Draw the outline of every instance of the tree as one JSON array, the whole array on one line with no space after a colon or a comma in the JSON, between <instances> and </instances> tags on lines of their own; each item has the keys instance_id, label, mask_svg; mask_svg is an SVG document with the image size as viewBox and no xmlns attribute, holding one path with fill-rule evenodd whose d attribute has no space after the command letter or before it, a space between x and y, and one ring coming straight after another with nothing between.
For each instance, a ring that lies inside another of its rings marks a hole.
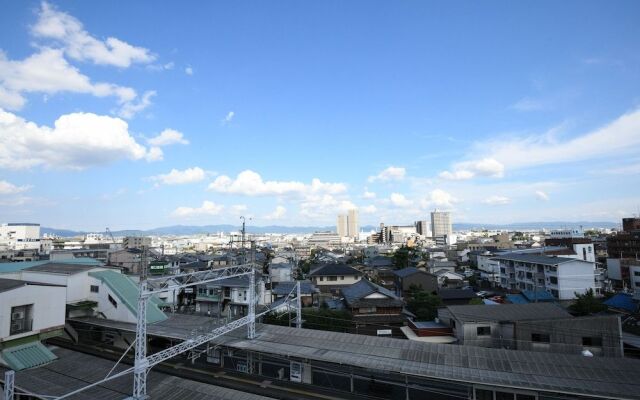
<instances>
[{"instance_id":1,"label":"tree","mask_svg":"<svg viewBox=\"0 0 640 400\"><path fill-rule=\"evenodd\" d=\"M471 299L468 304L471 305L483 305L484 303L482 299L476 297Z\"/></svg>"},{"instance_id":2,"label":"tree","mask_svg":"<svg viewBox=\"0 0 640 400\"><path fill-rule=\"evenodd\" d=\"M409 289L407 306L408 310L415 314L418 320L425 320L429 321L435 319L437 316L437 309L442 304L441 300L438 296L423 290L422 287L412 285Z\"/></svg>"},{"instance_id":3,"label":"tree","mask_svg":"<svg viewBox=\"0 0 640 400\"><path fill-rule=\"evenodd\" d=\"M575 293L576 299L574 303L568 309L575 315L580 316L588 315L604 311L607 309L607 306L603 304L600 300L595 297L592 289L590 289L584 294Z\"/></svg>"},{"instance_id":4,"label":"tree","mask_svg":"<svg viewBox=\"0 0 640 400\"><path fill-rule=\"evenodd\" d=\"M393 257L393 265L395 269L402 269L408 267L408 264L410 256L410 251L407 246L403 246L394 252Z\"/></svg>"}]
</instances>

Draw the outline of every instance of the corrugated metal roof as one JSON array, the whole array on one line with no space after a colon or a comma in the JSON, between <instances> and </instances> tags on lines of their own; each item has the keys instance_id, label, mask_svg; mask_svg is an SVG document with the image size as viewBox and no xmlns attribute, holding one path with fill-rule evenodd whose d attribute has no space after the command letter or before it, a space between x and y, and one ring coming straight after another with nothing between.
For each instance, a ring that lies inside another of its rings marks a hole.
<instances>
[{"instance_id":1,"label":"corrugated metal roof","mask_svg":"<svg viewBox=\"0 0 640 400\"><path fill-rule=\"evenodd\" d=\"M5 263L0 263L0 273L8 273L21 271L28 268L45 264L52 263L52 260L39 260L37 261L11 262ZM105 265L100 261L92 258L82 257L81 258L67 259L58 261L54 261L59 264L82 264L87 265L100 266Z\"/></svg>"},{"instance_id":2,"label":"corrugated metal roof","mask_svg":"<svg viewBox=\"0 0 640 400\"><path fill-rule=\"evenodd\" d=\"M116 271L109 270L105 271L100 271L90 272L89 275L99 279L106 284L127 307L134 315L137 315L137 303L139 295L138 285L130 278ZM154 295L148 303L147 310L147 323L154 323L166 320L167 316L158 308L158 304L163 303Z\"/></svg>"},{"instance_id":3,"label":"corrugated metal roof","mask_svg":"<svg viewBox=\"0 0 640 400\"><path fill-rule=\"evenodd\" d=\"M552 303L532 303L528 304L505 304L497 306L489 307L485 305L466 305L448 306L447 309L457 320L470 322L475 321L516 321L540 319L569 318L573 318L570 314L559 306Z\"/></svg>"},{"instance_id":4,"label":"corrugated metal roof","mask_svg":"<svg viewBox=\"0 0 640 400\"><path fill-rule=\"evenodd\" d=\"M38 341L37 341L9 348L2 350L2 358L11 369L18 371L43 365L49 363L57 358L51 351Z\"/></svg>"}]
</instances>

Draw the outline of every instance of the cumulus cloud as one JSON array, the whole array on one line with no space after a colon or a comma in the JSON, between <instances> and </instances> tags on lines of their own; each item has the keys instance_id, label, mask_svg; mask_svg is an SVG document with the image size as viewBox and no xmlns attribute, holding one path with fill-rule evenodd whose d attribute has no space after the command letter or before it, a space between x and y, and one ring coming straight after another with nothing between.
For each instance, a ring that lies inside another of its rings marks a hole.
<instances>
[{"instance_id":1,"label":"cumulus cloud","mask_svg":"<svg viewBox=\"0 0 640 400\"><path fill-rule=\"evenodd\" d=\"M189 66L185 68L185 73L190 76L194 74L194 71L192 67L190 66Z\"/></svg>"},{"instance_id":2,"label":"cumulus cloud","mask_svg":"<svg viewBox=\"0 0 640 400\"><path fill-rule=\"evenodd\" d=\"M265 216L265 219L270 220L277 220L281 219L286 215L287 209L284 207L279 205L276 208L273 212Z\"/></svg>"},{"instance_id":3,"label":"cumulus cloud","mask_svg":"<svg viewBox=\"0 0 640 400\"><path fill-rule=\"evenodd\" d=\"M298 181L264 181L259 173L249 170L245 170L237 175L236 180L224 175L218 176L208 187L209 190L221 193L251 196L290 195L303 195L327 193L330 194L338 194L346 191L346 185L342 183L332 183L322 182L315 177L309 185Z\"/></svg>"},{"instance_id":4,"label":"cumulus cloud","mask_svg":"<svg viewBox=\"0 0 640 400\"><path fill-rule=\"evenodd\" d=\"M543 191L539 190L537 191L535 191L535 195L538 200L547 201L550 199L549 195Z\"/></svg>"},{"instance_id":5,"label":"cumulus cloud","mask_svg":"<svg viewBox=\"0 0 640 400\"><path fill-rule=\"evenodd\" d=\"M21 169L39 166L58 168L83 169L91 166L107 164L122 159L138 160L143 159L152 160L157 157L157 153L142 146L130 135L127 122L118 118L87 113L75 113L63 115L56 120L53 127L41 126L0 109L0 168Z\"/></svg>"},{"instance_id":6,"label":"cumulus cloud","mask_svg":"<svg viewBox=\"0 0 640 400\"><path fill-rule=\"evenodd\" d=\"M392 204L397 207L403 207L401 208L411 207L413 204L413 202L405 197L403 194L397 193L392 193L389 199L391 203Z\"/></svg>"},{"instance_id":7,"label":"cumulus cloud","mask_svg":"<svg viewBox=\"0 0 640 400\"><path fill-rule=\"evenodd\" d=\"M172 169L168 174L162 174L151 177L152 180L165 185L176 185L194 183L199 182L205 179L206 175L205 171L199 167L195 167L182 170Z\"/></svg>"},{"instance_id":8,"label":"cumulus cloud","mask_svg":"<svg viewBox=\"0 0 640 400\"><path fill-rule=\"evenodd\" d=\"M401 180L405 178L406 171L404 167L398 167L390 166L376 175L368 177L368 182L374 182L378 181L383 182Z\"/></svg>"},{"instance_id":9,"label":"cumulus cloud","mask_svg":"<svg viewBox=\"0 0 640 400\"><path fill-rule=\"evenodd\" d=\"M236 213L240 213L245 212L249 209L248 208L246 205L242 204L236 204L238 205L233 205L231 206L232 210Z\"/></svg>"},{"instance_id":10,"label":"cumulus cloud","mask_svg":"<svg viewBox=\"0 0 640 400\"><path fill-rule=\"evenodd\" d=\"M321 220L325 220L329 217L334 217L338 213L343 213L349 210L358 208L355 204L349 200L344 198L337 198L336 196L329 194L311 194L304 197L304 198L300 203L300 215L301 215L310 219Z\"/></svg>"},{"instance_id":11,"label":"cumulus cloud","mask_svg":"<svg viewBox=\"0 0 640 400\"><path fill-rule=\"evenodd\" d=\"M495 159L493 158L485 158L477 161L469 161L457 163L454 166L452 171L443 171L439 176L444 179L453 180L466 180L477 176L481 176L499 178L504 176L504 165Z\"/></svg>"},{"instance_id":12,"label":"cumulus cloud","mask_svg":"<svg viewBox=\"0 0 640 400\"><path fill-rule=\"evenodd\" d=\"M215 203L210 201L203 201L202 206L194 208L183 206L176 208L172 213L172 217L183 218L189 218L205 216L214 216L219 215L224 208L224 206Z\"/></svg>"},{"instance_id":13,"label":"cumulus cloud","mask_svg":"<svg viewBox=\"0 0 640 400\"><path fill-rule=\"evenodd\" d=\"M180 132L176 130L172 129L164 129L159 135L154 137L147 140L148 144L152 146L159 147L171 145L176 144L181 144L185 145L190 144L188 140L184 139L184 135Z\"/></svg>"},{"instance_id":14,"label":"cumulus cloud","mask_svg":"<svg viewBox=\"0 0 640 400\"><path fill-rule=\"evenodd\" d=\"M9 182L5 180L0 180L0 195L12 195L21 193L26 191L30 189L32 187L28 185L24 186L18 186Z\"/></svg>"},{"instance_id":15,"label":"cumulus cloud","mask_svg":"<svg viewBox=\"0 0 640 400\"><path fill-rule=\"evenodd\" d=\"M117 38L109 37L105 40L96 39L85 30L82 23L74 17L58 10L50 4L43 2L35 25L31 28L31 32L34 36L44 39L49 39L61 46L69 57L79 61L90 61L96 64L109 65L126 68L135 63L150 63L156 58L147 48L133 46Z\"/></svg>"},{"instance_id":16,"label":"cumulus cloud","mask_svg":"<svg viewBox=\"0 0 640 400\"><path fill-rule=\"evenodd\" d=\"M483 203L490 205L502 205L509 204L511 200L507 197L495 195L496 196L491 196L483 200Z\"/></svg>"},{"instance_id":17,"label":"cumulus cloud","mask_svg":"<svg viewBox=\"0 0 640 400\"><path fill-rule=\"evenodd\" d=\"M441 189L435 189L429 193L425 206L429 207L433 206L449 208L453 207L454 203L456 203L459 201L454 196L447 192Z\"/></svg>"},{"instance_id":18,"label":"cumulus cloud","mask_svg":"<svg viewBox=\"0 0 640 400\"><path fill-rule=\"evenodd\" d=\"M156 93L152 91L146 92L140 100L134 89L103 82L94 83L76 68L68 63L63 56L63 52L59 49L43 48L38 52L20 61L9 60L4 53L0 50L0 106L10 110L20 110L26 102L24 93L44 93L48 95L65 92L88 94L98 97L115 97L120 108L115 112L128 119L151 104L150 98Z\"/></svg>"},{"instance_id":19,"label":"cumulus cloud","mask_svg":"<svg viewBox=\"0 0 640 400\"><path fill-rule=\"evenodd\" d=\"M372 192L370 192L366 187L365 190L362 196L365 199L371 199L376 198L376 193Z\"/></svg>"}]
</instances>

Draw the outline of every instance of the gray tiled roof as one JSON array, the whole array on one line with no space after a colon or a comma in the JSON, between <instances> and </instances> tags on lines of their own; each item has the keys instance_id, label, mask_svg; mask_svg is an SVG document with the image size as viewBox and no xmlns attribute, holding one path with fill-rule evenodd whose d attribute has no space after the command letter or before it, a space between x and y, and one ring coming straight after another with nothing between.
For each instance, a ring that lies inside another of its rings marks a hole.
<instances>
[{"instance_id":1,"label":"gray tiled roof","mask_svg":"<svg viewBox=\"0 0 640 400\"><path fill-rule=\"evenodd\" d=\"M356 275L360 276L362 273L350 266L345 264L326 264L319 267L312 271L309 275L312 276L327 276L350 275Z\"/></svg>"},{"instance_id":2,"label":"gray tiled roof","mask_svg":"<svg viewBox=\"0 0 640 400\"><path fill-rule=\"evenodd\" d=\"M467 322L478 321L517 321L543 319L573 318L568 312L556 304L546 303L531 303L529 304L513 304L491 305L466 305L448 306L447 309L456 319Z\"/></svg>"},{"instance_id":3,"label":"gray tiled roof","mask_svg":"<svg viewBox=\"0 0 640 400\"><path fill-rule=\"evenodd\" d=\"M347 304L351 305L374 293L379 293L385 296L389 299L398 300L399 304L402 305L402 301L392 292L376 284L365 279L362 279L358 282L341 289L341 292Z\"/></svg>"},{"instance_id":4,"label":"gray tiled roof","mask_svg":"<svg viewBox=\"0 0 640 400\"><path fill-rule=\"evenodd\" d=\"M421 272L421 271L414 267L409 267L394 271L394 274L399 277L402 278L413 275L413 274Z\"/></svg>"}]
</instances>

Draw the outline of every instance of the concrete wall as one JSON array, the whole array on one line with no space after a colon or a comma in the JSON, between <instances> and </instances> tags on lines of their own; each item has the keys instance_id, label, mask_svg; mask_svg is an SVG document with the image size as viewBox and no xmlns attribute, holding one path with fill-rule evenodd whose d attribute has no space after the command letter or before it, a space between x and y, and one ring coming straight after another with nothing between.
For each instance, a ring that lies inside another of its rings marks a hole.
<instances>
[{"instance_id":1,"label":"concrete wall","mask_svg":"<svg viewBox=\"0 0 640 400\"><path fill-rule=\"evenodd\" d=\"M575 293L583 294L589 289L595 290L595 264L591 263L589 264L578 261L560 264L557 269L558 285L557 287L559 300L567 300L575 298Z\"/></svg>"},{"instance_id":2,"label":"concrete wall","mask_svg":"<svg viewBox=\"0 0 640 400\"><path fill-rule=\"evenodd\" d=\"M47 286L28 285L0 293L0 341L6 341L36 334L43 330L64 326L65 322L65 287ZM17 306L29 305L33 303L33 320L32 331L20 334L10 336L11 308Z\"/></svg>"}]
</instances>

